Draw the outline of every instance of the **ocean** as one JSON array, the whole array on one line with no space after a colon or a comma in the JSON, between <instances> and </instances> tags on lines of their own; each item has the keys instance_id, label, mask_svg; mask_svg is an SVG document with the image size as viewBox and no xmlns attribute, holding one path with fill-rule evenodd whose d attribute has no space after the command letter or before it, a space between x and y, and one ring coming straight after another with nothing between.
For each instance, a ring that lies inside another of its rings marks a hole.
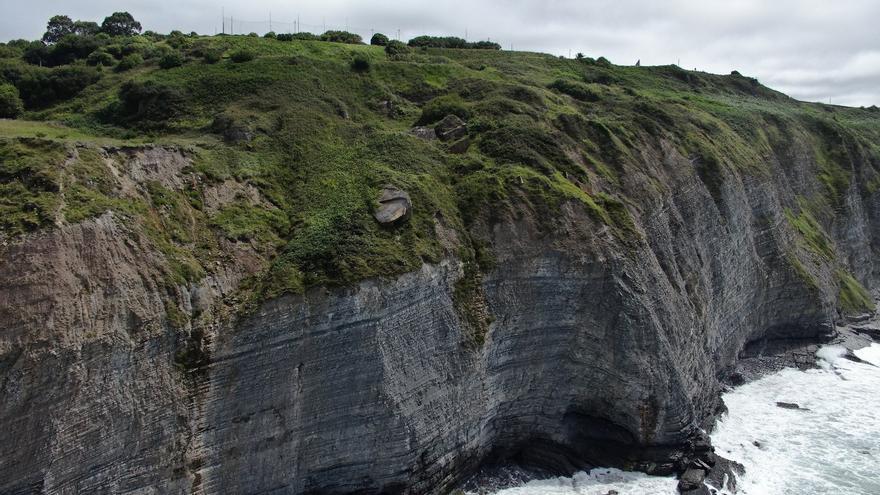
<instances>
[{"instance_id":1,"label":"ocean","mask_svg":"<svg viewBox=\"0 0 880 495\"><path fill-rule=\"evenodd\" d=\"M764 377L726 393L723 398L729 410L718 422L712 437L717 453L744 465L747 473L738 480L738 493L744 495L790 495L819 494L880 495L880 389L880 345L873 344L854 353L865 363L858 363L843 358L844 348L829 346L821 348L817 354L821 368L804 371L789 369ZM604 495L615 492L621 495L676 495L676 479L601 468L567 477L531 481L519 486L498 491L495 495ZM796 404L798 409L778 407L777 402ZM723 487L716 487L721 494L728 493Z\"/></svg>"}]
</instances>

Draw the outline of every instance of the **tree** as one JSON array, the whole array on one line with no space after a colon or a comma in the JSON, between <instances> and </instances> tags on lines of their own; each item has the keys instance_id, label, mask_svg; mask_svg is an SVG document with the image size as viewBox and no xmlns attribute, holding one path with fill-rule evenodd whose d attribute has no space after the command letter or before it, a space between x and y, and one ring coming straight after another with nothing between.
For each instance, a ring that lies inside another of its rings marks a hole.
<instances>
[{"instance_id":1,"label":"tree","mask_svg":"<svg viewBox=\"0 0 880 495\"><path fill-rule=\"evenodd\" d=\"M47 24L47 30L41 39L47 43L54 43L56 42L66 35L74 33L74 24L70 17L63 15L57 15L50 18Z\"/></svg>"},{"instance_id":2,"label":"tree","mask_svg":"<svg viewBox=\"0 0 880 495\"><path fill-rule=\"evenodd\" d=\"M15 118L21 114L23 110L23 105L17 89L13 86L9 84L0 84L0 118Z\"/></svg>"},{"instance_id":3,"label":"tree","mask_svg":"<svg viewBox=\"0 0 880 495\"><path fill-rule=\"evenodd\" d=\"M73 23L73 33L79 36L92 36L97 35L100 31L100 26L96 22L86 21L82 21L78 20Z\"/></svg>"},{"instance_id":4,"label":"tree","mask_svg":"<svg viewBox=\"0 0 880 495\"><path fill-rule=\"evenodd\" d=\"M127 12L115 12L110 16L106 17L101 24L101 31L112 36L132 36L141 32L142 28L141 24L133 18L131 14Z\"/></svg>"},{"instance_id":5,"label":"tree","mask_svg":"<svg viewBox=\"0 0 880 495\"><path fill-rule=\"evenodd\" d=\"M389 38L385 35L381 33L375 33L372 37L370 41L371 45L381 46L385 46L389 43Z\"/></svg>"}]
</instances>

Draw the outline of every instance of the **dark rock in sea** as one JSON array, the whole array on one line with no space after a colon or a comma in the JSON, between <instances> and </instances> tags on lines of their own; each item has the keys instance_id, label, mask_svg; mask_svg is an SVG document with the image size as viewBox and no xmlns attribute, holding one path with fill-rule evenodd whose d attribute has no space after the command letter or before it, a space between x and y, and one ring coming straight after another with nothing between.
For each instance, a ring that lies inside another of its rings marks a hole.
<instances>
[{"instance_id":1,"label":"dark rock in sea","mask_svg":"<svg viewBox=\"0 0 880 495\"><path fill-rule=\"evenodd\" d=\"M737 477L742 476L745 472L744 467L739 463L725 458L721 456L716 456L716 462L712 469L706 475L705 482L717 488L725 488L733 492L736 492L737 482Z\"/></svg>"},{"instance_id":2,"label":"dark rock in sea","mask_svg":"<svg viewBox=\"0 0 880 495\"><path fill-rule=\"evenodd\" d=\"M692 468L682 473L679 479L678 486L678 490L682 493L695 494L703 492L697 490L706 487L703 483L706 476L706 471L702 469Z\"/></svg>"},{"instance_id":3,"label":"dark rock in sea","mask_svg":"<svg viewBox=\"0 0 880 495\"><path fill-rule=\"evenodd\" d=\"M408 218L411 213L412 205L409 194L406 192L391 186L386 186L381 192L377 200L378 205L374 213L375 219L381 224L386 225L390 225L398 223Z\"/></svg>"},{"instance_id":4,"label":"dark rock in sea","mask_svg":"<svg viewBox=\"0 0 880 495\"><path fill-rule=\"evenodd\" d=\"M780 408L787 409L797 410L802 408L797 404L795 403L781 402L776 402L776 406Z\"/></svg>"},{"instance_id":5,"label":"dark rock in sea","mask_svg":"<svg viewBox=\"0 0 880 495\"><path fill-rule=\"evenodd\" d=\"M443 141L449 141L458 139L464 137L467 133L467 127L464 121L462 121L457 115L448 115L434 125L434 129L439 139Z\"/></svg>"}]
</instances>

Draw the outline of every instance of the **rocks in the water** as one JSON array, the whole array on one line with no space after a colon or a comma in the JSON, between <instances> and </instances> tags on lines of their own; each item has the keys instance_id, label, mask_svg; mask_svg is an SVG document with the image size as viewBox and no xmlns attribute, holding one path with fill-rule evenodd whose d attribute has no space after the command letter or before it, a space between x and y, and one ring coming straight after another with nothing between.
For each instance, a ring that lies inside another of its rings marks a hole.
<instances>
[{"instance_id":1,"label":"rocks in the water","mask_svg":"<svg viewBox=\"0 0 880 495\"><path fill-rule=\"evenodd\" d=\"M699 493L694 491L704 487L703 481L706 475L706 470L695 468L689 468L681 476L679 480L678 487L679 491L683 493Z\"/></svg>"},{"instance_id":2,"label":"rocks in the water","mask_svg":"<svg viewBox=\"0 0 880 495\"><path fill-rule=\"evenodd\" d=\"M412 128L410 132L413 135L419 138L426 140L434 140L438 138L435 131L433 128L425 126L417 126Z\"/></svg>"},{"instance_id":3,"label":"rocks in the water","mask_svg":"<svg viewBox=\"0 0 880 495\"><path fill-rule=\"evenodd\" d=\"M467 134L467 128L465 122L455 115L447 115L434 126L434 130L438 138L443 141L450 141L462 138Z\"/></svg>"},{"instance_id":4,"label":"rocks in the water","mask_svg":"<svg viewBox=\"0 0 880 495\"><path fill-rule=\"evenodd\" d=\"M777 407L785 409L798 410L802 409L799 405L795 403L781 402L776 402Z\"/></svg>"},{"instance_id":5,"label":"rocks in the water","mask_svg":"<svg viewBox=\"0 0 880 495\"><path fill-rule=\"evenodd\" d=\"M412 205L410 197L408 193L392 186L385 186L377 199L378 205L373 215L379 223L385 225L392 225L405 220L409 217L412 209Z\"/></svg>"}]
</instances>

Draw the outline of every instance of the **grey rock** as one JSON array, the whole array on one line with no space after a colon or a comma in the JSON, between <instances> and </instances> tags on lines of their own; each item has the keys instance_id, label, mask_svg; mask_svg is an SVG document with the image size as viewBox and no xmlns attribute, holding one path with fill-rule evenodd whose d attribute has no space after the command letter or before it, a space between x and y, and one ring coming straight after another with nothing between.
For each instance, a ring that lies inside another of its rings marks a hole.
<instances>
[{"instance_id":1,"label":"grey rock","mask_svg":"<svg viewBox=\"0 0 880 495\"><path fill-rule=\"evenodd\" d=\"M781 402L776 402L776 406L780 408L787 409L797 410L802 409L799 405L795 403Z\"/></svg>"},{"instance_id":2,"label":"grey rock","mask_svg":"<svg viewBox=\"0 0 880 495\"><path fill-rule=\"evenodd\" d=\"M405 220L410 216L412 209L412 205L409 193L387 185L381 192L377 200L377 206L373 216L380 224L387 225L391 225Z\"/></svg>"},{"instance_id":3,"label":"grey rock","mask_svg":"<svg viewBox=\"0 0 880 495\"><path fill-rule=\"evenodd\" d=\"M470 137L466 136L449 145L448 150L452 153L457 154L461 154L466 153L470 146L471 142Z\"/></svg>"},{"instance_id":4,"label":"grey rock","mask_svg":"<svg viewBox=\"0 0 880 495\"><path fill-rule=\"evenodd\" d=\"M452 141L463 137L467 135L467 128L465 122L455 115L448 115L441 120L433 127L438 138L443 141Z\"/></svg>"},{"instance_id":5,"label":"grey rock","mask_svg":"<svg viewBox=\"0 0 880 495\"><path fill-rule=\"evenodd\" d=\"M428 140L428 141L438 139L435 131L433 128L425 126L417 126L412 128L410 132L413 135L421 139Z\"/></svg>"},{"instance_id":6,"label":"grey rock","mask_svg":"<svg viewBox=\"0 0 880 495\"><path fill-rule=\"evenodd\" d=\"M869 290L879 287L880 203L853 180L827 230L841 256L835 263L803 262L814 278L810 284L791 266L789 253L809 259L786 219L785 208L797 208L797 198L823 190L811 144L793 140L766 162L767 173L749 175L724 168L715 198L674 145L660 141L656 149L640 150L641 173L621 177L622 188L638 207L631 210L636 233L625 244L578 201L563 203L552 219L521 212L492 211L472 219L472 234L490 245L496 262L478 287L493 318L482 347L469 346L470 331L455 302L456 284L464 274L461 263L452 256L402 276L365 281L347 288L320 288L267 301L246 317L191 322L179 331L166 322L164 256L122 219L109 215L31 235L3 246L0 263L0 493L87 493L126 492L447 493L488 460L531 458L535 465L569 473L596 458L613 465L638 465L657 472L684 471L696 457L710 465L700 425L719 410L720 377L744 361L783 351L786 363L807 365L810 347L833 332L837 314L836 263L843 263ZM231 257L180 301L179 309L221 315L243 279L266 265L235 251ZM866 177L870 164L854 155L851 165L853 178ZM121 175L138 168L127 163L117 168Z\"/></svg>"},{"instance_id":7,"label":"grey rock","mask_svg":"<svg viewBox=\"0 0 880 495\"><path fill-rule=\"evenodd\" d=\"M678 490L683 493L687 493L696 490L704 486L703 481L706 476L706 471L702 469L692 468L687 470L679 477Z\"/></svg>"}]
</instances>

